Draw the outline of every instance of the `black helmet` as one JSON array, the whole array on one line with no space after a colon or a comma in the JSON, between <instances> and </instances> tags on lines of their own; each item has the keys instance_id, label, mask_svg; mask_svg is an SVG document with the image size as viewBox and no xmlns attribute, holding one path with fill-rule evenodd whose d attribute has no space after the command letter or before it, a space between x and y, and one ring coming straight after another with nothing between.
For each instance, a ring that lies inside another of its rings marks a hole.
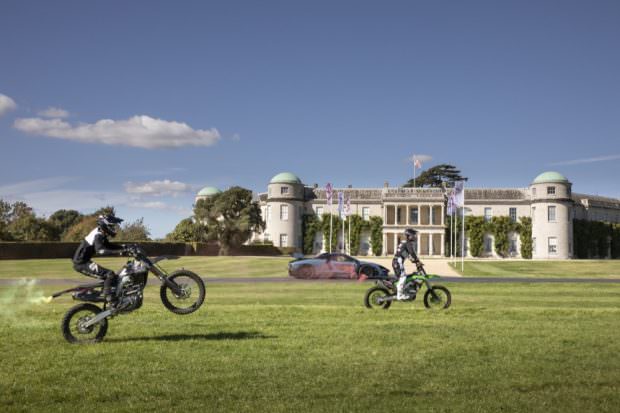
<instances>
[{"instance_id":1,"label":"black helmet","mask_svg":"<svg viewBox=\"0 0 620 413\"><path fill-rule=\"evenodd\" d=\"M118 218L111 214L104 215L100 215L97 220L97 224L100 229L106 234L112 237L116 236L116 226L122 222L123 222L123 219Z\"/></svg>"},{"instance_id":2,"label":"black helmet","mask_svg":"<svg viewBox=\"0 0 620 413\"><path fill-rule=\"evenodd\" d=\"M407 241L412 241L416 239L417 232L415 229L409 228L404 231L405 238L406 236Z\"/></svg>"}]
</instances>

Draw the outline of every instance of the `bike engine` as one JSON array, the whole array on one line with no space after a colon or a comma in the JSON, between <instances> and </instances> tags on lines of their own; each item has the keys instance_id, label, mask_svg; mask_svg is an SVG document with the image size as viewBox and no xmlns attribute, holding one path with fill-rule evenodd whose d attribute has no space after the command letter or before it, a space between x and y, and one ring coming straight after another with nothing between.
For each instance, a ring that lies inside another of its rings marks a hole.
<instances>
[{"instance_id":1,"label":"bike engine","mask_svg":"<svg viewBox=\"0 0 620 413\"><path fill-rule=\"evenodd\" d=\"M119 281L118 287L120 294L118 309L122 312L131 312L141 307L143 300L143 292L144 284L140 282L135 282L133 275L123 275Z\"/></svg>"}]
</instances>

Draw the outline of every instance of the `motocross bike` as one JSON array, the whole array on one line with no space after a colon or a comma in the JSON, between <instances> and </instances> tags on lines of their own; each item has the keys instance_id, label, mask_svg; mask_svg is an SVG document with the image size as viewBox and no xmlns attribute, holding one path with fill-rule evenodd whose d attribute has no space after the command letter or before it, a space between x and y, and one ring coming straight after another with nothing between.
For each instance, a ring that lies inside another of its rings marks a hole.
<instances>
[{"instance_id":1,"label":"motocross bike","mask_svg":"<svg viewBox=\"0 0 620 413\"><path fill-rule=\"evenodd\" d=\"M82 285L55 293L51 298L56 298L67 293L72 293L73 300L85 301L69 309L63 318L61 325L62 334L69 343L93 343L100 342L106 334L108 327L108 319L120 314L125 314L137 310L142 306L144 289L147 283L148 272L151 272L161 280L160 295L163 305L172 312L178 314L188 314L197 310L203 303L205 296L205 285L203 281L196 273L183 269L177 270L169 274L157 264L162 260L179 258L171 256L162 256L151 259L147 257L143 249L136 245L125 246L125 254L130 258L117 274L119 279L111 291L117 300L111 304L107 303L102 293L104 280ZM101 308L92 303L103 303Z\"/></svg>"},{"instance_id":2,"label":"motocross bike","mask_svg":"<svg viewBox=\"0 0 620 413\"><path fill-rule=\"evenodd\" d=\"M423 299L425 307L431 309L445 309L449 307L451 303L451 293L446 287L432 284L430 280L439 278L438 276L427 274L422 263L417 263L417 272L407 275L403 291L409 298L403 301L413 302L424 285L427 289ZM375 280L376 285L368 290L365 295L364 301L366 308L379 308L388 309L391 305L393 301L397 301L397 285L398 277L392 276L386 278L382 278Z\"/></svg>"}]
</instances>

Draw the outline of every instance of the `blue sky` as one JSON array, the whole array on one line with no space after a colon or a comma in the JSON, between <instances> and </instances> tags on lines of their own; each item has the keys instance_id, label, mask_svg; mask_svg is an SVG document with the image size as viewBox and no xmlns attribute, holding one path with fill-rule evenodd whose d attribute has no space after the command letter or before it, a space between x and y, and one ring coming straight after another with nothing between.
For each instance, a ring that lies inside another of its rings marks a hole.
<instances>
[{"instance_id":1,"label":"blue sky","mask_svg":"<svg viewBox=\"0 0 620 413\"><path fill-rule=\"evenodd\" d=\"M402 184L413 174L409 158L413 153L433 156L424 166L444 162L458 165L473 187L525 187L540 172L557 169L572 181L574 191L620 198L620 24L620 1L245 1L104 1L4 1L0 6L0 198L26 201L44 215L65 207L90 212L110 203L128 220L144 217L154 236L162 237L191 212L194 192L207 185L223 189L236 184L262 193L271 177L281 171L295 172L306 184L371 187Z\"/></svg>"}]
</instances>

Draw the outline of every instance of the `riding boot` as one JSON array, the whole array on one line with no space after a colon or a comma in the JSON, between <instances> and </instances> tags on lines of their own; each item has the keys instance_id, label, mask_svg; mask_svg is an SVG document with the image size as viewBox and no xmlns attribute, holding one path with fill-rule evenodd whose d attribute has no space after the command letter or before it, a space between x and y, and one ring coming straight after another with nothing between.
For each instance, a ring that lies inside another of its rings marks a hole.
<instances>
[{"instance_id":1,"label":"riding boot","mask_svg":"<svg viewBox=\"0 0 620 413\"><path fill-rule=\"evenodd\" d=\"M397 300L406 300L410 298L409 296L404 294L404 287L406 279L406 276L401 276L398 281L397 284Z\"/></svg>"}]
</instances>

